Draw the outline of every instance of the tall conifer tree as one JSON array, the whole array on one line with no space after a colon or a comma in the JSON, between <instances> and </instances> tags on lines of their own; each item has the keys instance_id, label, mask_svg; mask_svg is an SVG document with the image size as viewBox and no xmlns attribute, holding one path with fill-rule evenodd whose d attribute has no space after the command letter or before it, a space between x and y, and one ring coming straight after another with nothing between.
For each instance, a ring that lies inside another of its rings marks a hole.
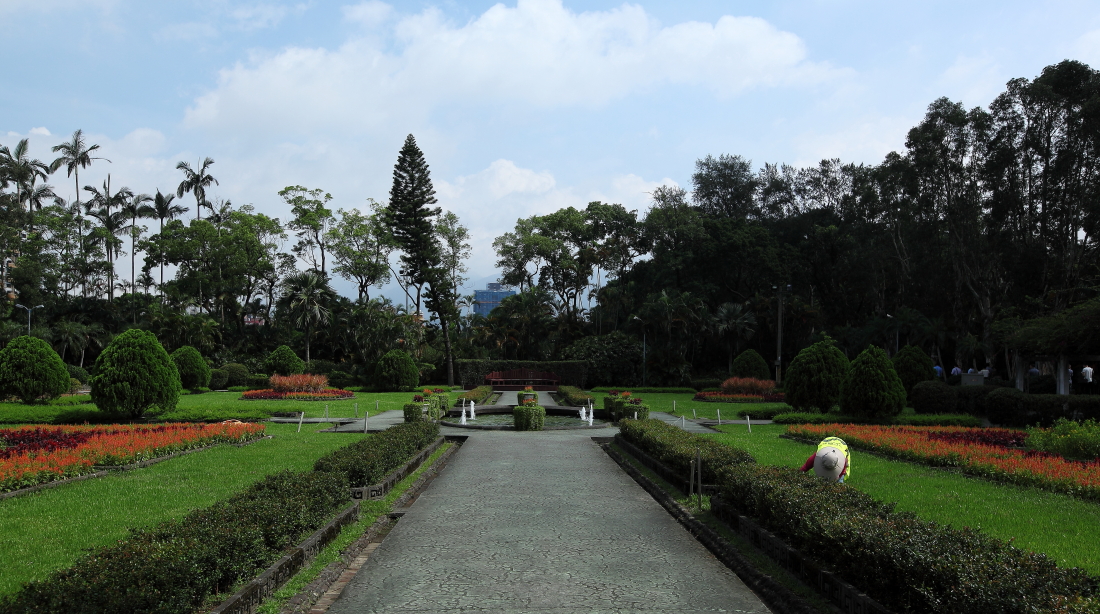
<instances>
[{"instance_id":1,"label":"tall conifer tree","mask_svg":"<svg viewBox=\"0 0 1100 614\"><path fill-rule=\"evenodd\" d=\"M433 267L437 266L439 258L439 248L434 239L432 218L440 214L441 209L428 207L437 202L427 163L412 134L408 134L395 165L389 205L386 210L386 220L391 228L395 240L401 251L402 274L416 290L415 306L420 312L421 288L428 281Z\"/></svg>"}]
</instances>

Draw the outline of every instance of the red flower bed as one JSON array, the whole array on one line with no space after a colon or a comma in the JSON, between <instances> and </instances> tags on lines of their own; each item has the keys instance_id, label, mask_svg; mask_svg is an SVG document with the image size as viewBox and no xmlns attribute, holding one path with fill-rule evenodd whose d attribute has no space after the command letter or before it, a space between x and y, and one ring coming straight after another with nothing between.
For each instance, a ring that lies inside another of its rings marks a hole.
<instances>
[{"instance_id":1,"label":"red flower bed","mask_svg":"<svg viewBox=\"0 0 1100 614\"><path fill-rule=\"evenodd\" d=\"M722 392L729 395L738 395L759 396L761 397L774 391L775 387L775 382L771 380L761 380L754 378L731 377L724 381L721 385Z\"/></svg>"},{"instance_id":2,"label":"red flower bed","mask_svg":"<svg viewBox=\"0 0 1100 614\"><path fill-rule=\"evenodd\" d=\"M241 400L305 400L310 401L339 400L353 397L355 395L351 391L333 388L328 388L320 392L302 392L280 391L272 389L255 390L242 393Z\"/></svg>"},{"instance_id":3,"label":"red flower bed","mask_svg":"<svg viewBox=\"0 0 1100 614\"><path fill-rule=\"evenodd\" d=\"M286 376L274 375L270 377L270 382L274 390L278 392L302 392L321 393L326 390L328 383L328 377L324 375L300 374Z\"/></svg>"},{"instance_id":4,"label":"red flower bed","mask_svg":"<svg viewBox=\"0 0 1100 614\"><path fill-rule=\"evenodd\" d=\"M123 425L99 426L20 427L0 430L0 438L7 446L0 457L0 493L92 472L96 465L122 465L212 444L249 441L264 435L264 425L237 423L233 424L179 424L150 427Z\"/></svg>"},{"instance_id":5,"label":"red flower bed","mask_svg":"<svg viewBox=\"0 0 1100 614\"><path fill-rule=\"evenodd\" d=\"M1091 499L1100 499L1100 459L1085 463L1067 460L1052 454L1006 447L1022 440L1016 432L1005 429L976 429L964 427L938 427L823 424L819 425L791 425L787 433L816 441L828 436L838 436L854 447L875 451L889 456L936 466L958 467L966 473L1006 482L1041 487ZM999 441L1008 443L987 443L991 441Z\"/></svg>"}]
</instances>

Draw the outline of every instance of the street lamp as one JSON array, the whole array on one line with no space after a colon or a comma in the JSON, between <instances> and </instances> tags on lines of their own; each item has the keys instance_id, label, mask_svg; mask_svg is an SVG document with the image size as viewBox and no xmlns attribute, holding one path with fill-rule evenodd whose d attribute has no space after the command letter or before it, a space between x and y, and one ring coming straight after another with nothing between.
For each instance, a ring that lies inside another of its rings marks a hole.
<instances>
[{"instance_id":1,"label":"street lamp","mask_svg":"<svg viewBox=\"0 0 1100 614\"><path fill-rule=\"evenodd\" d=\"M44 308L44 305L40 305L33 307L29 308L24 306L20 304L16 304L16 307L22 308L28 311L28 336L30 335L31 329L31 316L34 309Z\"/></svg>"},{"instance_id":2,"label":"street lamp","mask_svg":"<svg viewBox=\"0 0 1100 614\"><path fill-rule=\"evenodd\" d=\"M633 319L638 321L642 323L643 327L643 387L647 386L646 385L646 371L647 367L646 362L646 334L645 323L642 319L637 316L634 316Z\"/></svg>"},{"instance_id":3,"label":"street lamp","mask_svg":"<svg viewBox=\"0 0 1100 614\"><path fill-rule=\"evenodd\" d=\"M782 356L783 316L783 291L791 292L791 285L787 284L784 288L777 286L773 286L773 290L777 290L778 304L778 312L777 317L778 321L777 330L777 347L775 363L776 371L776 387L782 384L781 374Z\"/></svg>"},{"instance_id":4,"label":"street lamp","mask_svg":"<svg viewBox=\"0 0 1100 614\"><path fill-rule=\"evenodd\" d=\"M892 319L890 320L895 320L894 324L895 330L895 356L898 352L899 348L899 332L900 328L897 323L894 317L890 314L885 314L887 318Z\"/></svg>"}]
</instances>

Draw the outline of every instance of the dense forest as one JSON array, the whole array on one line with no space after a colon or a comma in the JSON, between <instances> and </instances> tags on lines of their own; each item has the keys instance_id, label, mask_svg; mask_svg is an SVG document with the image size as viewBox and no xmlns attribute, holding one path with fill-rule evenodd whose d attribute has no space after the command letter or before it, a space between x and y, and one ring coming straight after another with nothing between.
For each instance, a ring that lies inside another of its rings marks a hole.
<instances>
[{"instance_id":1,"label":"dense forest","mask_svg":"<svg viewBox=\"0 0 1100 614\"><path fill-rule=\"evenodd\" d=\"M659 187L646 213L599 202L524 219L494 242L502 282L518 290L486 318L469 314L472 297L460 295L470 248L467 231L456 216L436 209L427 165L411 137L401 152L388 202L333 212L325 191L292 185L281 192L294 217L284 222L245 206L205 197L214 184L214 160L179 164L181 184L169 193L142 194L110 180L99 186L80 186L80 170L104 162L79 131L40 162L22 142L0 149L0 253L7 254L8 301L0 301L0 344L25 332L32 306L31 333L50 342L67 362L88 364L113 336L128 328L152 329L168 349L191 344L214 362L256 365L275 347L286 342L320 365L367 377L375 361L392 348L412 352L430 379L446 380L445 358L589 359L598 364L590 383L629 383L678 384L725 375L734 356L747 347L787 364L800 350L828 333L850 357L872 343L891 353L908 344L922 347L941 365L1010 370L1010 352L1023 342L1013 337L1025 324L1081 311L1097 300L1097 226L1100 209L1100 73L1076 61L1048 66L1037 79L1015 78L987 108L969 108L945 98L934 101L899 150L874 166L827 159L810 168L754 163L738 154L707 155L697 161L690 188ZM369 293L393 278L406 291L410 309ZM80 187L80 199L69 203L53 194L50 178ZM329 285L334 274L356 283L358 297L340 297ZM1073 351L1100 353L1086 343Z\"/></svg>"}]
</instances>

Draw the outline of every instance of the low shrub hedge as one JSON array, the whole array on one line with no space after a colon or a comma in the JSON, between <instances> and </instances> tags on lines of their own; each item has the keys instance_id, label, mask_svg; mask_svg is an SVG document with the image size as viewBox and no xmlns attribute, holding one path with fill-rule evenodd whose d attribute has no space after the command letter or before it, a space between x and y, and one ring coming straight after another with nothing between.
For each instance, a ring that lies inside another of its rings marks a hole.
<instances>
[{"instance_id":1,"label":"low shrub hedge","mask_svg":"<svg viewBox=\"0 0 1100 614\"><path fill-rule=\"evenodd\" d=\"M826 414L791 412L775 414L771 419L778 424L828 424L837 423L860 424L888 424L930 426L963 426L974 427L981 426L982 422L979 418L965 414L933 414L929 415L913 414L905 414L879 419L872 419L832 413Z\"/></svg>"},{"instance_id":2,"label":"low shrub hedge","mask_svg":"<svg viewBox=\"0 0 1100 614\"><path fill-rule=\"evenodd\" d=\"M422 422L427 420L427 417L424 413L422 403L406 403L403 407L404 422L409 423Z\"/></svg>"},{"instance_id":3,"label":"low shrub hedge","mask_svg":"<svg viewBox=\"0 0 1100 614\"><path fill-rule=\"evenodd\" d=\"M484 404L491 395L493 391L491 386L487 385L482 385L461 394L457 396L456 401L461 402L460 400L464 399L468 402L472 402L478 404Z\"/></svg>"},{"instance_id":4,"label":"low shrub hedge","mask_svg":"<svg viewBox=\"0 0 1100 614\"><path fill-rule=\"evenodd\" d=\"M980 386L954 386L957 401L956 402L955 413L977 415L988 415L986 404L986 397L994 391L1002 388L998 386L988 385Z\"/></svg>"},{"instance_id":5,"label":"low shrub hedge","mask_svg":"<svg viewBox=\"0 0 1100 614\"><path fill-rule=\"evenodd\" d=\"M338 472L283 472L265 478L242 492L205 509L195 510L179 520L168 521L151 528L132 530L130 536L113 545L94 549L67 569L55 572L45 579L28 583L20 592L0 599L0 613L155 612L162 614L191 614L208 596L226 590L277 560L285 548L293 545L326 522L350 498L346 475Z\"/></svg>"},{"instance_id":6,"label":"low shrub hedge","mask_svg":"<svg viewBox=\"0 0 1100 614\"><path fill-rule=\"evenodd\" d=\"M921 381L914 385L909 395L910 404L917 414L933 414L950 413L955 412L958 404L957 387L950 386L939 380Z\"/></svg>"},{"instance_id":7,"label":"low shrub hedge","mask_svg":"<svg viewBox=\"0 0 1100 614\"><path fill-rule=\"evenodd\" d=\"M1016 388L994 388L984 399L984 410L990 421L999 425L1020 427L1031 425L1051 426L1059 419L1079 420L1100 419L1100 396L1041 394L1027 394L1014 389Z\"/></svg>"},{"instance_id":8,"label":"low shrub hedge","mask_svg":"<svg viewBox=\"0 0 1100 614\"><path fill-rule=\"evenodd\" d=\"M266 389L270 388L270 380L268 375L264 374L254 374L247 377L247 385L248 389L255 390Z\"/></svg>"},{"instance_id":9,"label":"low shrub hedge","mask_svg":"<svg viewBox=\"0 0 1100 614\"><path fill-rule=\"evenodd\" d=\"M724 379L714 378L707 378L703 379L692 379L691 383L694 390L699 391L704 391L708 389L719 389Z\"/></svg>"},{"instance_id":10,"label":"low shrub hedge","mask_svg":"<svg viewBox=\"0 0 1100 614\"><path fill-rule=\"evenodd\" d=\"M594 396L585 392L579 388L572 386L559 386L558 392L562 397L563 401L568 405L573 406L587 406L591 403L594 403Z\"/></svg>"},{"instance_id":11,"label":"low shrub hedge","mask_svg":"<svg viewBox=\"0 0 1100 614\"><path fill-rule=\"evenodd\" d=\"M893 505L879 502L852 487L822 480L793 468L741 463L724 466L719 477L722 500L787 541L790 545L822 563L886 607L900 613L944 613L1001 614L1052 611L1059 602L1097 594L1096 580L1078 568L1062 569L1045 554L1026 552L971 528L955 529L917 518L915 514L893 512Z\"/></svg>"},{"instance_id":12,"label":"low shrub hedge","mask_svg":"<svg viewBox=\"0 0 1100 614\"><path fill-rule=\"evenodd\" d=\"M412 423L398 424L374 436L366 438L329 453L316 461L313 469L317 472L338 473L346 475L348 483L353 487L361 487L376 483L409 459L416 451L426 446L439 437L439 424L432 422L417 421Z\"/></svg>"},{"instance_id":13,"label":"low shrub hedge","mask_svg":"<svg viewBox=\"0 0 1100 614\"><path fill-rule=\"evenodd\" d=\"M776 416L780 414L791 413L792 408L785 406L786 407L768 408L742 408L735 411L736 416L743 419L747 415L753 419L764 420L772 420Z\"/></svg>"},{"instance_id":14,"label":"low shrub hedge","mask_svg":"<svg viewBox=\"0 0 1100 614\"><path fill-rule=\"evenodd\" d=\"M659 393L693 394L697 391L693 388L679 387L593 387L590 392L595 392L608 393L614 391L616 392L624 390L628 390L636 394Z\"/></svg>"},{"instance_id":15,"label":"low shrub hedge","mask_svg":"<svg viewBox=\"0 0 1100 614\"><path fill-rule=\"evenodd\" d=\"M514 428L518 431L539 431L543 430L546 416L545 410L542 406L534 405L528 405L524 406L516 406L513 411L514 421Z\"/></svg>"},{"instance_id":16,"label":"low shrub hedge","mask_svg":"<svg viewBox=\"0 0 1100 614\"><path fill-rule=\"evenodd\" d=\"M636 420L628 420L620 422L620 434L629 442L674 471L681 472L686 478L690 473L690 463L697 450L701 453L704 482L714 484L718 478L718 471L722 466L747 463L755 463L755 459L746 451L721 444L714 440L694 435L679 428L656 419Z\"/></svg>"}]
</instances>

